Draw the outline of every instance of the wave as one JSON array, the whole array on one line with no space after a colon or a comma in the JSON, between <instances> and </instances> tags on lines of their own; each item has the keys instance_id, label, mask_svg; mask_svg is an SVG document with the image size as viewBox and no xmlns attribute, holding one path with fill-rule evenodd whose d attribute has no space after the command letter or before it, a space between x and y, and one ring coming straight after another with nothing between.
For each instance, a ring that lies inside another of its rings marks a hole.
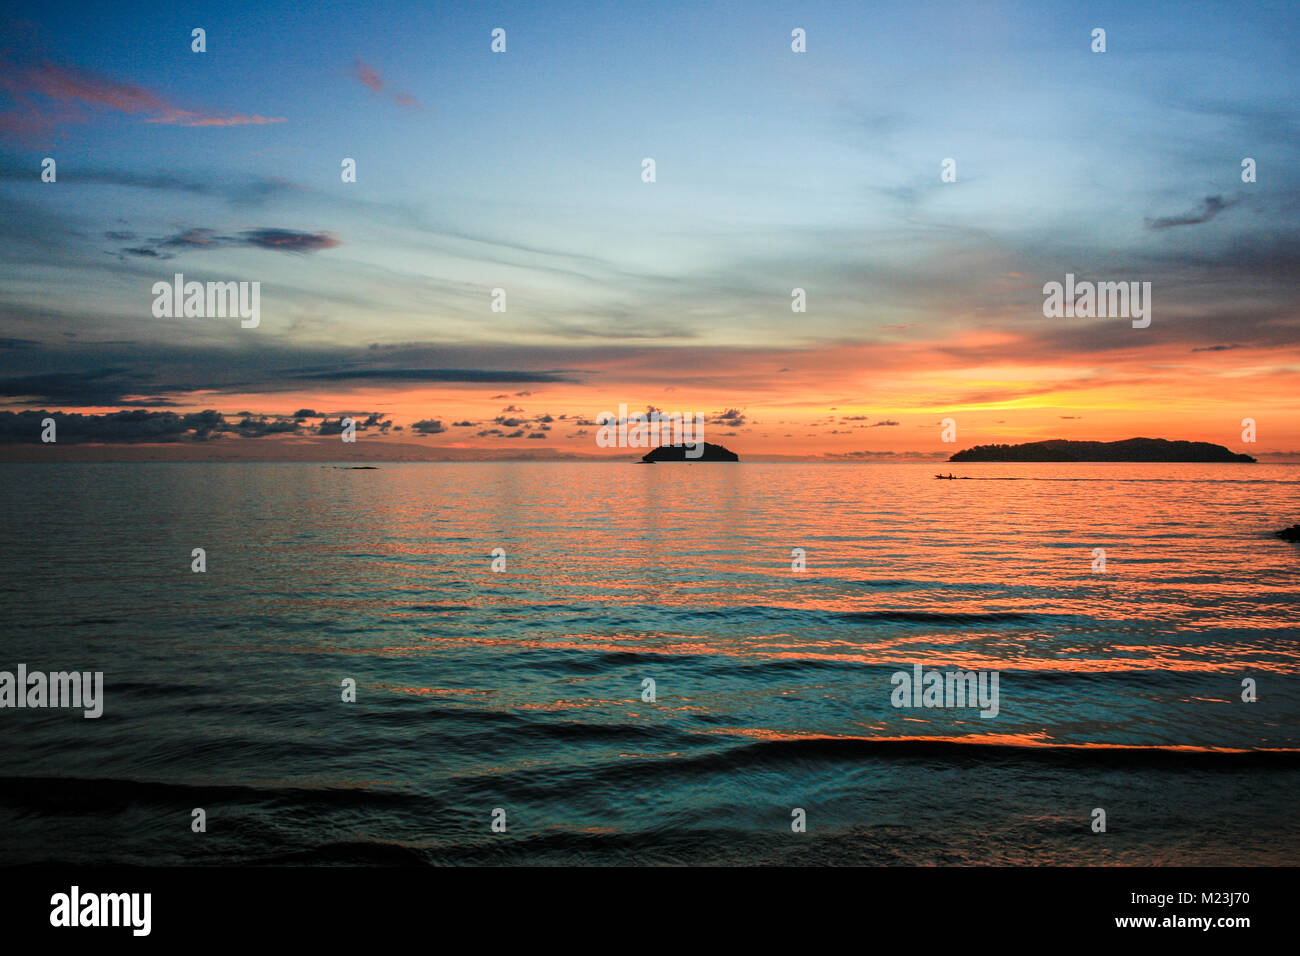
<instances>
[{"instance_id":1,"label":"wave","mask_svg":"<svg viewBox=\"0 0 1300 956\"><path fill-rule=\"evenodd\" d=\"M1048 618L1057 619L1071 617L1070 615L1050 615L1019 612L943 612L892 610L840 612L826 615L842 621L865 623L914 623L958 626L976 624L1021 623L1044 623Z\"/></svg>"},{"instance_id":2,"label":"wave","mask_svg":"<svg viewBox=\"0 0 1300 956\"><path fill-rule=\"evenodd\" d=\"M830 769L842 774L851 764L874 762L939 764L944 769L1003 768L1013 771L1039 764L1077 771L1142 770L1183 772L1281 770L1300 770L1300 749L1241 750L1170 745L1069 744L950 737L826 737L806 736L759 740L721 731L716 734L699 734L693 747L664 747L665 753L625 754L618 759L582 760L566 765L549 765L543 775L534 767L489 775L459 775L441 783L446 797L489 799L503 791L523 800L567 799L575 793L618 799L627 793L700 784L706 778L744 779L749 774L768 772L795 772L802 776Z\"/></svg>"},{"instance_id":3,"label":"wave","mask_svg":"<svg viewBox=\"0 0 1300 956\"><path fill-rule=\"evenodd\" d=\"M585 617L593 618L599 615L602 622L644 624L647 619L663 622L676 620L701 621L719 620L727 622L748 619L778 622L787 625L834 623L880 623L925 624L958 626L976 624L1055 624L1080 620L1079 615L1016 611L932 611L901 608L864 611L835 611L761 604L739 604L713 608L657 606L644 609L622 622L607 609L594 606L585 609ZM884 586L937 587L955 587L941 582L913 582L889 581ZM955 586L960 590L1005 590L1006 585L991 585L984 587ZM880 582L845 581L851 585L879 586Z\"/></svg>"},{"instance_id":4,"label":"wave","mask_svg":"<svg viewBox=\"0 0 1300 956\"><path fill-rule=\"evenodd\" d=\"M47 812L87 812L99 814L114 813L124 807L137 804L199 806L198 798L241 804L274 802L297 806L359 807L377 805L420 805L423 799L415 793L362 787L309 787L174 783L117 778L57 777L46 776L26 777L0 776L0 804Z\"/></svg>"},{"instance_id":5,"label":"wave","mask_svg":"<svg viewBox=\"0 0 1300 956\"><path fill-rule=\"evenodd\" d=\"M1035 761L1109 766L1155 766L1242 769L1251 767L1300 768L1300 749L1276 748L1252 750L1184 745L1132 745L1105 743L1070 744L1027 741L995 741L984 738L966 739L958 737L809 737L756 741L729 751L723 758L733 764L781 762L813 758L828 759L950 759L956 761Z\"/></svg>"}]
</instances>

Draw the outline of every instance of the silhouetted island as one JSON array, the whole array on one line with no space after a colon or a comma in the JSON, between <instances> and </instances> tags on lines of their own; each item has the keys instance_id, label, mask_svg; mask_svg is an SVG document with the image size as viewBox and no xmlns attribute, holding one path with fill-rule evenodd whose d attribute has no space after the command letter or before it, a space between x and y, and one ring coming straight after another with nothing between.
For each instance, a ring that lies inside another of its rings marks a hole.
<instances>
[{"instance_id":1,"label":"silhouetted island","mask_svg":"<svg viewBox=\"0 0 1300 956\"><path fill-rule=\"evenodd\" d=\"M722 446L705 442L702 453L699 457L689 457L685 454L687 450L684 445L672 446L660 446L642 457L641 462L646 463L673 461L697 462L702 461L716 461L739 462L738 455Z\"/></svg>"},{"instance_id":2,"label":"silhouetted island","mask_svg":"<svg viewBox=\"0 0 1300 956\"><path fill-rule=\"evenodd\" d=\"M981 445L958 452L947 459L952 462L986 461L1009 462L1229 462L1253 463L1257 460L1249 455L1234 453L1224 446L1205 442L1171 441L1163 439L1135 438L1112 442L1051 440L1012 445Z\"/></svg>"},{"instance_id":3,"label":"silhouetted island","mask_svg":"<svg viewBox=\"0 0 1300 956\"><path fill-rule=\"evenodd\" d=\"M1300 523L1275 532L1275 535L1283 540L1291 542L1300 542Z\"/></svg>"}]
</instances>

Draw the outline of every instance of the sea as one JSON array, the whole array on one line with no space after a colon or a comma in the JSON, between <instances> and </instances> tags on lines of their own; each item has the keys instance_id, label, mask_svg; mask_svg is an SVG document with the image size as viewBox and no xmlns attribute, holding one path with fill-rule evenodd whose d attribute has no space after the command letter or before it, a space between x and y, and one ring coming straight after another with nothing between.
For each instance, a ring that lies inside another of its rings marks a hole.
<instances>
[{"instance_id":1,"label":"sea","mask_svg":"<svg viewBox=\"0 0 1300 956\"><path fill-rule=\"evenodd\" d=\"M317 463L12 463L0 465L6 498L0 533L0 670L103 672L102 717L71 708L0 708L0 863L171 865L1300 865L1300 548L1271 534L1300 520L1300 464L945 464L960 480L936 481L934 463L381 463L370 469ZM950 694L903 694L910 681L936 671L996 678L996 714Z\"/></svg>"}]
</instances>

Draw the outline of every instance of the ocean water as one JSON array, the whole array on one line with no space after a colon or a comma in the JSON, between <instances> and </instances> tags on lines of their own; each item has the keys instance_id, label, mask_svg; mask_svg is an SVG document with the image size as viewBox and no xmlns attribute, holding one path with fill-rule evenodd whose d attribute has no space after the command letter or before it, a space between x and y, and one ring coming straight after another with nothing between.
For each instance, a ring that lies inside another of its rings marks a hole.
<instances>
[{"instance_id":1,"label":"ocean water","mask_svg":"<svg viewBox=\"0 0 1300 956\"><path fill-rule=\"evenodd\" d=\"M0 862L90 864L1300 864L1300 549L1268 534L1300 519L1300 465L944 464L973 481L933 481L934 465L530 463L387 464L365 471L315 464L5 464L0 566L0 669L104 671L104 716L92 721L71 710L0 709ZM892 706L892 675L915 667L997 672L999 710ZM192 809L206 810L207 832L191 832ZM207 572L190 571L195 547L206 549ZM1243 678L1256 682L1258 700L1242 701ZM491 571L493 548L505 549L505 571ZM795 808L805 811L807 832L791 831ZM791 570L794 548L805 549L806 571ZM355 703L340 700L347 678L357 682ZM1096 808L1106 811L1106 832L1091 830ZM1106 571L1094 571L1094 548L1106 549ZM506 832L492 832L495 809L504 810Z\"/></svg>"}]
</instances>

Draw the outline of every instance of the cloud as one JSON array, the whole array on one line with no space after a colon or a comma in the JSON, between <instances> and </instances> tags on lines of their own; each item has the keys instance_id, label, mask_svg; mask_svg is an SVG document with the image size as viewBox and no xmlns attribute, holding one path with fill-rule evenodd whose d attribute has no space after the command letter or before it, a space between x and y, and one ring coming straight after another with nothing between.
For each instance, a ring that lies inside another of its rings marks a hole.
<instances>
[{"instance_id":1,"label":"cloud","mask_svg":"<svg viewBox=\"0 0 1300 956\"><path fill-rule=\"evenodd\" d=\"M890 460L928 458L946 458L949 452L910 452L862 450L858 451L838 453L826 453L823 457L830 459L859 460Z\"/></svg>"},{"instance_id":2,"label":"cloud","mask_svg":"<svg viewBox=\"0 0 1300 956\"><path fill-rule=\"evenodd\" d=\"M375 368L365 369L341 369L326 371L301 372L291 376L298 379L343 381L354 380L442 382L566 382L571 380L551 373L477 369Z\"/></svg>"},{"instance_id":3,"label":"cloud","mask_svg":"<svg viewBox=\"0 0 1300 956\"><path fill-rule=\"evenodd\" d=\"M214 196L226 199L232 206L247 207L264 205L268 200L298 191L305 188L281 177L221 178L215 182L208 182L183 174L164 171L145 173L109 168L69 169L59 168L59 183L67 185L84 183L121 186L199 196ZM8 180L30 180L30 170L7 166L0 173L0 178ZM104 237L115 240L130 240L137 237L132 232L107 232Z\"/></svg>"},{"instance_id":4,"label":"cloud","mask_svg":"<svg viewBox=\"0 0 1300 956\"><path fill-rule=\"evenodd\" d=\"M193 228L161 241L161 245L183 247L215 247L235 241L224 237L217 236L211 229Z\"/></svg>"},{"instance_id":5,"label":"cloud","mask_svg":"<svg viewBox=\"0 0 1300 956\"><path fill-rule=\"evenodd\" d=\"M358 56L354 61L353 74L359 82L375 94L381 94L385 85L384 81L377 70L363 62ZM408 93L402 92L394 92L390 95L396 104L407 109L420 109L420 104L416 97Z\"/></svg>"},{"instance_id":6,"label":"cloud","mask_svg":"<svg viewBox=\"0 0 1300 956\"><path fill-rule=\"evenodd\" d=\"M355 61L354 66L354 71L357 78L363 85L375 92L380 92L383 86L383 82L377 71L368 66L357 57Z\"/></svg>"},{"instance_id":7,"label":"cloud","mask_svg":"<svg viewBox=\"0 0 1300 956\"><path fill-rule=\"evenodd\" d=\"M194 127L220 127L246 125L263 125L284 122L284 118L237 114L227 115L207 115L185 110L171 109L164 116L147 118L144 122L170 124Z\"/></svg>"},{"instance_id":8,"label":"cloud","mask_svg":"<svg viewBox=\"0 0 1300 956\"><path fill-rule=\"evenodd\" d=\"M302 427L300 422L290 419L278 418L268 418L264 416L254 417L250 415L243 418L230 429L242 437L263 437L267 435L284 434L298 434Z\"/></svg>"},{"instance_id":9,"label":"cloud","mask_svg":"<svg viewBox=\"0 0 1300 956\"><path fill-rule=\"evenodd\" d=\"M138 257L165 259L173 256L159 252L159 248L195 251L235 247L256 248L298 254L306 254L343 245L331 232L311 233L279 228L267 228L246 230L235 236L219 234L209 228L190 228L172 236L151 240L154 246L138 246L121 249L122 253Z\"/></svg>"},{"instance_id":10,"label":"cloud","mask_svg":"<svg viewBox=\"0 0 1300 956\"><path fill-rule=\"evenodd\" d=\"M1205 197L1198 209L1180 216L1151 219L1147 218L1145 222L1148 229L1162 229L1185 225L1204 223L1216 217L1220 212L1241 202L1240 198L1225 200L1219 195Z\"/></svg>"},{"instance_id":11,"label":"cloud","mask_svg":"<svg viewBox=\"0 0 1300 956\"><path fill-rule=\"evenodd\" d=\"M279 177L229 178L223 176L217 182L208 182L183 174L164 171L143 173L111 168L70 169L61 167L59 171L59 183L64 186L81 184L112 185L197 196L212 196L223 198L234 207L259 207L276 198L305 190L301 186ZM0 164L0 181L29 182L32 177L32 170L12 163ZM106 231L103 237L115 241L133 241L138 237L132 230Z\"/></svg>"},{"instance_id":12,"label":"cloud","mask_svg":"<svg viewBox=\"0 0 1300 956\"><path fill-rule=\"evenodd\" d=\"M393 424L391 420L383 420L381 413L375 412L369 413L362 417L364 413L339 413L337 419L326 418L321 421L315 433L322 436L331 436L341 434L343 430L345 419L351 419L356 431L365 431L375 427L386 433Z\"/></svg>"},{"instance_id":13,"label":"cloud","mask_svg":"<svg viewBox=\"0 0 1300 956\"><path fill-rule=\"evenodd\" d=\"M863 428L870 428L892 426L898 426L900 422L889 420L881 420L869 425L859 425L854 427ZM841 422L860 421L869 421L870 416L865 416L860 415L856 416L846 416L841 418Z\"/></svg>"},{"instance_id":14,"label":"cloud","mask_svg":"<svg viewBox=\"0 0 1300 956\"><path fill-rule=\"evenodd\" d=\"M161 326L155 339L128 324L124 339L109 338L101 319L72 321L57 310L41 309L30 313L0 301L0 318L17 324L0 325L0 339L12 339L0 352L0 396L10 407L49 404L64 408L176 406L182 396L198 393L247 395L349 387L364 388L418 384L481 387L485 384L580 383L583 378L531 365L551 362L558 355L511 348L501 350L427 344L390 352L358 346L329 346L267 342L233 345L206 342L198 351L187 327L183 341L168 342ZM97 321L99 333L83 341L59 329L91 327ZM449 367L424 363L434 357L467 363ZM40 341L23 330L40 328L56 342Z\"/></svg>"},{"instance_id":15,"label":"cloud","mask_svg":"<svg viewBox=\"0 0 1300 956\"><path fill-rule=\"evenodd\" d=\"M412 423L411 428L423 435L428 435L437 434L447 431L441 420L426 419Z\"/></svg>"},{"instance_id":16,"label":"cloud","mask_svg":"<svg viewBox=\"0 0 1300 956\"><path fill-rule=\"evenodd\" d=\"M86 414L33 410L18 412L0 411L0 444L39 443L44 419L53 418L58 444L99 443L170 443L186 441L206 441L225 433L255 438L270 435L296 434L300 432L300 424L280 416L252 416L245 412L242 421L232 424L219 412L211 409L189 414L138 409L99 414Z\"/></svg>"},{"instance_id":17,"label":"cloud","mask_svg":"<svg viewBox=\"0 0 1300 956\"><path fill-rule=\"evenodd\" d=\"M706 421L712 424L717 424L738 427L744 425L746 420L743 413L739 410L734 408L729 408L724 411L715 413L712 418L706 418Z\"/></svg>"},{"instance_id":18,"label":"cloud","mask_svg":"<svg viewBox=\"0 0 1300 956\"><path fill-rule=\"evenodd\" d=\"M107 367L76 372L49 372L0 378L0 397L29 399L34 401L83 406L126 404L128 396L138 397L138 404L171 404L163 400L162 390L150 389L143 374L123 368Z\"/></svg>"},{"instance_id":19,"label":"cloud","mask_svg":"<svg viewBox=\"0 0 1300 956\"><path fill-rule=\"evenodd\" d=\"M283 122L285 118L235 113L214 113L182 108L172 104L156 92L135 84L119 82L76 66L56 63L44 57L26 62L15 61L0 53L0 92L6 93L13 107L0 113L0 128L19 133L45 133L67 123L85 122L99 114L115 113L142 118L147 123L199 127L258 125Z\"/></svg>"},{"instance_id":20,"label":"cloud","mask_svg":"<svg viewBox=\"0 0 1300 956\"><path fill-rule=\"evenodd\" d=\"M279 229L259 229L240 233L245 244L274 250L300 254L337 247L342 244L329 232L313 233L305 233Z\"/></svg>"}]
</instances>

